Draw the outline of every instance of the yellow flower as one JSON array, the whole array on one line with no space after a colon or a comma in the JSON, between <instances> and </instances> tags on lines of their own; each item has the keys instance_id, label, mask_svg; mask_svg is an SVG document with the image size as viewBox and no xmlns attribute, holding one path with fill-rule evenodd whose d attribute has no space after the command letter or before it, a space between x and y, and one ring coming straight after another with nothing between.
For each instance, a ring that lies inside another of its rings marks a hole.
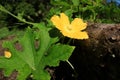
<instances>
[{"instance_id":1,"label":"yellow flower","mask_svg":"<svg viewBox=\"0 0 120 80\"><path fill-rule=\"evenodd\" d=\"M60 17L56 15L54 15L51 19L51 20L57 29L59 29L62 34L67 37L75 39L88 39L89 38L87 32L85 31L81 31L84 30L87 26L87 24L83 22L83 20L79 18L76 18L70 23L68 16L66 16L63 12L62 14L61 12Z\"/></svg>"},{"instance_id":2,"label":"yellow flower","mask_svg":"<svg viewBox=\"0 0 120 80\"><path fill-rule=\"evenodd\" d=\"M4 55L6 58L10 58L11 57L11 53L8 51L4 51Z\"/></svg>"}]
</instances>

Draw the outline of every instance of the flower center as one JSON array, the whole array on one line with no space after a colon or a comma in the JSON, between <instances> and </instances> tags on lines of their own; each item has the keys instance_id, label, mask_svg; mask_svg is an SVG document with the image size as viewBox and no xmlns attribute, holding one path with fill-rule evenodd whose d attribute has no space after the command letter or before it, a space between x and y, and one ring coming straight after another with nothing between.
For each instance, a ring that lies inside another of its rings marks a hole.
<instances>
[{"instance_id":1,"label":"flower center","mask_svg":"<svg viewBox=\"0 0 120 80\"><path fill-rule=\"evenodd\" d=\"M65 27L68 29L66 30L71 31L72 30L72 26L70 25L69 25Z\"/></svg>"}]
</instances>

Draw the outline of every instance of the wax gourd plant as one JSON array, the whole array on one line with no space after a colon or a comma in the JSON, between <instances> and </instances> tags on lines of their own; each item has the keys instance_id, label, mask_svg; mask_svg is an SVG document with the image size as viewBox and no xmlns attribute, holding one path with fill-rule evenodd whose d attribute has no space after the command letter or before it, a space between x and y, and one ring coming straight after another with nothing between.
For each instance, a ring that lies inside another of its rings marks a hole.
<instances>
[{"instance_id":1,"label":"wax gourd plant","mask_svg":"<svg viewBox=\"0 0 120 80\"><path fill-rule=\"evenodd\" d=\"M5 76L9 76L14 70L18 72L17 79L18 80L26 80L26 78L30 75L32 75L32 78L36 80L50 80L50 76L48 72L45 69L46 66L58 66L60 61L64 61L68 60L68 59L72 53L74 49L74 46L72 46L64 44L59 43L59 38L57 37L51 37L49 31L52 29L45 26L44 22L38 23L34 23L28 22L21 17L20 15L18 16L13 15L13 14L8 11L2 6L0 4L0 10L11 15L21 21L21 22L29 24L33 26L32 28L28 27L25 31L24 36L17 39L18 40L12 41L6 41L3 43L3 47L8 49L11 54L11 56L12 57L8 58L4 56L0 56L0 69L1 67L4 71ZM20 50L18 50L15 46L16 41L21 45L22 49ZM35 43L36 41L38 42L38 46L36 47Z\"/></svg>"}]
</instances>

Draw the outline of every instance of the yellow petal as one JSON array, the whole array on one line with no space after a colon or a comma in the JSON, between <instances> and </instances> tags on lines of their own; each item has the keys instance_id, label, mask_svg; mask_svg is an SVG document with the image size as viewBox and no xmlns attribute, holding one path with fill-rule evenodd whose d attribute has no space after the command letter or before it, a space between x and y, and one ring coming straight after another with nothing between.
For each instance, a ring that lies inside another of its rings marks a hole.
<instances>
[{"instance_id":1,"label":"yellow petal","mask_svg":"<svg viewBox=\"0 0 120 80\"><path fill-rule=\"evenodd\" d=\"M70 25L70 24L68 16L63 13L60 14L61 23L63 27L69 25Z\"/></svg>"},{"instance_id":2,"label":"yellow petal","mask_svg":"<svg viewBox=\"0 0 120 80\"><path fill-rule=\"evenodd\" d=\"M88 32L83 31L85 32L77 32L75 38L76 39L88 39L89 37L87 33Z\"/></svg>"},{"instance_id":3,"label":"yellow petal","mask_svg":"<svg viewBox=\"0 0 120 80\"><path fill-rule=\"evenodd\" d=\"M4 55L6 58L10 58L11 57L11 53L8 51L4 51Z\"/></svg>"},{"instance_id":4,"label":"yellow petal","mask_svg":"<svg viewBox=\"0 0 120 80\"><path fill-rule=\"evenodd\" d=\"M71 32L61 31L64 36L75 39L88 39L89 37L87 33L88 32L83 31L85 32L79 32L81 31L77 32Z\"/></svg>"},{"instance_id":5,"label":"yellow petal","mask_svg":"<svg viewBox=\"0 0 120 80\"><path fill-rule=\"evenodd\" d=\"M60 17L55 15L51 18L52 23L54 24L57 29L61 30L62 29L61 20L60 22Z\"/></svg>"},{"instance_id":6,"label":"yellow petal","mask_svg":"<svg viewBox=\"0 0 120 80\"><path fill-rule=\"evenodd\" d=\"M83 20L79 18L75 18L71 23L72 26L74 31L79 31L84 30L87 26L87 24L83 22Z\"/></svg>"},{"instance_id":7,"label":"yellow petal","mask_svg":"<svg viewBox=\"0 0 120 80\"><path fill-rule=\"evenodd\" d=\"M88 39L89 38L87 32L83 31L80 30L84 30L87 26L87 24L83 22L83 20L79 18L75 18L71 23L72 24L70 24L68 16L63 13L62 14L61 12L60 17L55 15L51 18L51 20L56 27L57 28L58 28L63 35L70 38L77 39Z\"/></svg>"}]
</instances>

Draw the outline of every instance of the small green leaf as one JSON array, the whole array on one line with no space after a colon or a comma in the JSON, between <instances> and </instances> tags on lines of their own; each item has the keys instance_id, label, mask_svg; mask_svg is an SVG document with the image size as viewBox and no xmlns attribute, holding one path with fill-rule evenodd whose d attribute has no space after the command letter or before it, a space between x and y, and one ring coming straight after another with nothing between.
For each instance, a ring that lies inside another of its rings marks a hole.
<instances>
[{"instance_id":1,"label":"small green leaf","mask_svg":"<svg viewBox=\"0 0 120 80\"><path fill-rule=\"evenodd\" d=\"M17 18L18 16L18 19L25 22L26 21L23 17L24 13L22 12L23 13L18 13Z\"/></svg>"},{"instance_id":2,"label":"small green leaf","mask_svg":"<svg viewBox=\"0 0 120 80\"><path fill-rule=\"evenodd\" d=\"M79 6L80 0L72 0L74 6Z\"/></svg>"},{"instance_id":3,"label":"small green leaf","mask_svg":"<svg viewBox=\"0 0 120 80\"><path fill-rule=\"evenodd\" d=\"M59 44L52 46L48 51L48 55L43 57L45 58L42 59L44 59L44 63L46 63L46 65L53 66L58 66L59 65L59 61L64 61L68 60L72 53L74 49L74 46L65 45L61 44Z\"/></svg>"}]
</instances>

